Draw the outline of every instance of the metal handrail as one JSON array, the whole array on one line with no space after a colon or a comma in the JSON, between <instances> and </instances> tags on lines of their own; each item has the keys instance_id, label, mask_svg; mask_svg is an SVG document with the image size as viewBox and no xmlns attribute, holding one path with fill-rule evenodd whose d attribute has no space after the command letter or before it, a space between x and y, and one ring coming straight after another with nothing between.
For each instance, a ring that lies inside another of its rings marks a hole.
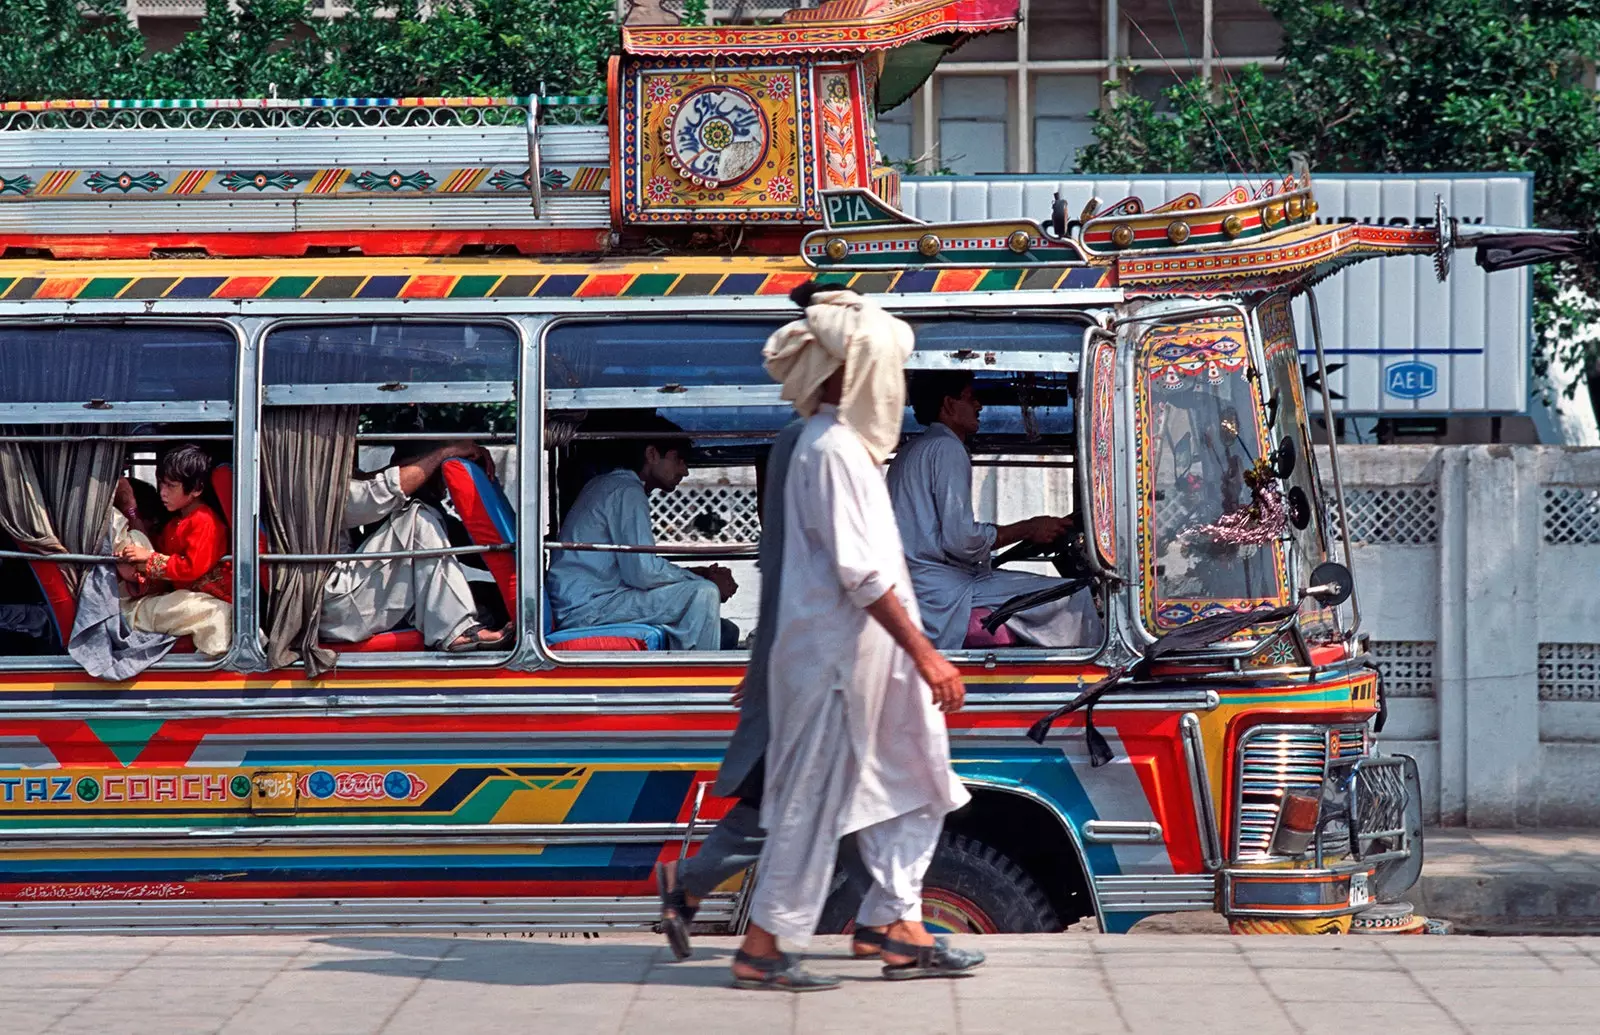
<instances>
[{"instance_id":1,"label":"metal handrail","mask_svg":"<svg viewBox=\"0 0 1600 1035\"><path fill-rule=\"evenodd\" d=\"M260 561L268 563L320 563L330 561L356 561L402 559L456 556L497 552L512 552L516 544L507 543L430 549L319 554L315 553L289 554L262 553L258 555Z\"/></svg>"},{"instance_id":2,"label":"metal handrail","mask_svg":"<svg viewBox=\"0 0 1600 1035\"><path fill-rule=\"evenodd\" d=\"M559 552L563 551L696 556L700 555L723 556L746 553L754 556L759 550L759 543L726 543L654 545L612 544L547 541L543 544L546 552Z\"/></svg>"}]
</instances>

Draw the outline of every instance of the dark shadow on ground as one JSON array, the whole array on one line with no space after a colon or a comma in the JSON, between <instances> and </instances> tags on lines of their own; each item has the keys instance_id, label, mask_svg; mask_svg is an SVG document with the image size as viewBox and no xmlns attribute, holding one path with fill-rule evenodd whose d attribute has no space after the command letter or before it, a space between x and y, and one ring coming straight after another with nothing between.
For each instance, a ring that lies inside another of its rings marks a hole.
<instances>
[{"instance_id":1,"label":"dark shadow on ground","mask_svg":"<svg viewBox=\"0 0 1600 1035\"><path fill-rule=\"evenodd\" d=\"M715 961L716 966L657 966L673 962L670 952L663 946L622 943L576 935L547 935L492 937L474 934L459 937L404 935L351 935L317 938L319 943L371 954L367 957L316 961L309 970L463 981L489 985L552 986L571 984L668 984L688 986L724 986L735 943L696 946L694 959L701 962Z\"/></svg>"}]
</instances>

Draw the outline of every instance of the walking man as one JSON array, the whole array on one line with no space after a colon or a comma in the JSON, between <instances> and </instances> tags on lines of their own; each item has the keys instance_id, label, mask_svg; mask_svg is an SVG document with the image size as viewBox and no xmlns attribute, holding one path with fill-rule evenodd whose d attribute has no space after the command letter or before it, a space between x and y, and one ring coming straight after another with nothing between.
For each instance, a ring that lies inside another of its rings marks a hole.
<instances>
[{"instance_id":1,"label":"walking man","mask_svg":"<svg viewBox=\"0 0 1600 1035\"><path fill-rule=\"evenodd\" d=\"M761 856L749 928L733 965L735 987L797 991L836 987L837 979L811 974L777 945L779 936L804 947L814 932L829 889L839 839L852 833L872 883L857 917L858 927L883 927L884 977L895 979L957 975L981 965L983 954L936 943L921 924L921 885L946 815L970 798L951 768L943 712L960 709L965 694L959 674L924 635L881 465L898 444L905 397L903 366L913 346L911 328L853 292L834 289L813 295L804 318L779 330L766 345L767 368L806 422L796 444L784 485L783 591L768 670L770 727L761 818L768 835Z\"/></svg>"},{"instance_id":2,"label":"walking man","mask_svg":"<svg viewBox=\"0 0 1600 1035\"><path fill-rule=\"evenodd\" d=\"M784 482L794 448L805 423L796 419L778 433L764 466L758 469L758 504L762 529L759 551L761 581L758 614L747 673L734 695L741 714L711 792L738 800L712 830L696 854L679 867L674 861L658 864L656 878L662 902L662 929L677 959L691 955L689 926L701 900L725 881L749 869L757 861L765 841L760 816L769 725L767 701L768 662L776 627L782 585ZM837 865L843 877L841 891L850 907L858 906L872 881L861 864L853 837L841 840ZM863 957L877 956L882 933L858 927L854 952ZM818 286L811 282L796 288L790 297L804 308Z\"/></svg>"}]
</instances>

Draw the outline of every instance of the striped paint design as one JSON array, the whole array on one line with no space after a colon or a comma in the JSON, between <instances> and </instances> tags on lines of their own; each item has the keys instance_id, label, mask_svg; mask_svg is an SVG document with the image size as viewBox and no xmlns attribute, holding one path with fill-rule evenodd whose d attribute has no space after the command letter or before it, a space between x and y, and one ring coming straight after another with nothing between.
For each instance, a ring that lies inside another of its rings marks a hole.
<instances>
[{"instance_id":1,"label":"striped paint design","mask_svg":"<svg viewBox=\"0 0 1600 1035\"><path fill-rule=\"evenodd\" d=\"M813 277L811 271L747 272L647 272L622 269L600 272L465 273L310 275L291 273L258 275L144 276L63 275L38 277L0 275L0 300L213 299L319 299L580 298L782 295ZM828 271L815 275L819 281L847 286L859 292L900 294L1109 288L1115 286L1114 276L1108 268L1087 268L923 270L850 272Z\"/></svg>"}]
</instances>

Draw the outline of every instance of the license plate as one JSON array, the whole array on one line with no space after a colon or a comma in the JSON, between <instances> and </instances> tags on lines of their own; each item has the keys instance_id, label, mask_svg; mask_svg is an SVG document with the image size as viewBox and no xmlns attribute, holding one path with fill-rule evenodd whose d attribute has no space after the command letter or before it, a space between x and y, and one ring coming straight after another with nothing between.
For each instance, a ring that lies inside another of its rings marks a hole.
<instances>
[{"instance_id":1,"label":"license plate","mask_svg":"<svg viewBox=\"0 0 1600 1035\"><path fill-rule=\"evenodd\" d=\"M1348 906L1353 907L1364 906L1370 904L1370 894L1367 873L1356 873L1351 875L1349 887L1349 893Z\"/></svg>"}]
</instances>

